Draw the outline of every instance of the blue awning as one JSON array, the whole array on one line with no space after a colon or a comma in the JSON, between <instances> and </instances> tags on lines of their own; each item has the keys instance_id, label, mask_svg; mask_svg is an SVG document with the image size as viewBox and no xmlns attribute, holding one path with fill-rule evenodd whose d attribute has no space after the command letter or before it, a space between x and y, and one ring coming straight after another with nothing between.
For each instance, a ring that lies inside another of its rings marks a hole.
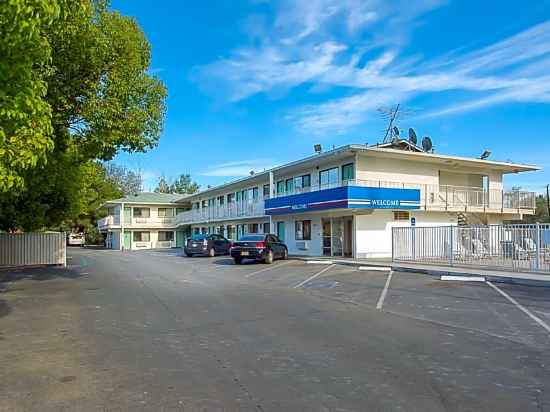
<instances>
[{"instance_id":1,"label":"blue awning","mask_svg":"<svg viewBox=\"0 0 550 412\"><path fill-rule=\"evenodd\" d=\"M265 213L268 215L279 215L319 210L338 209L419 209L420 205L420 189L414 189L379 188L356 186L345 186L335 188L316 191L280 197L265 200Z\"/></svg>"}]
</instances>

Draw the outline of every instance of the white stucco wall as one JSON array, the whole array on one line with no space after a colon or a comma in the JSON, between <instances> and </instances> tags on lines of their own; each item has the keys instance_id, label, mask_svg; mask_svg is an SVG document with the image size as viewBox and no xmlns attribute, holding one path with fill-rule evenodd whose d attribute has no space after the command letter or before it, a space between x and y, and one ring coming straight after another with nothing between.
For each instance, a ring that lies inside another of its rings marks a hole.
<instances>
[{"instance_id":1,"label":"white stucco wall","mask_svg":"<svg viewBox=\"0 0 550 412\"><path fill-rule=\"evenodd\" d=\"M355 215L356 239L356 257L360 258L377 257L391 257L392 239L392 227L406 227L410 226L410 221L394 221L393 211L389 210L375 210L371 215ZM410 216L416 218L416 226L428 226L457 225L456 215L439 212L411 212Z\"/></svg>"},{"instance_id":2,"label":"white stucco wall","mask_svg":"<svg viewBox=\"0 0 550 412\"><path fill-rule=\"evenodd\" d=\"M285 222L285 238L281 240L288 246L289 254L300 255L320 256L322 253L321 231L322 233L321 220L321 216L317 214L318 215L304 214L306 213L286 216L273 216L273 233L276 233L277 222ZM311 240L302 241L295 239L295 220L311 220ZM304 242L307 242L308 246L307 250L300 249L297 245Z\"/></svg>"}]
</instances>

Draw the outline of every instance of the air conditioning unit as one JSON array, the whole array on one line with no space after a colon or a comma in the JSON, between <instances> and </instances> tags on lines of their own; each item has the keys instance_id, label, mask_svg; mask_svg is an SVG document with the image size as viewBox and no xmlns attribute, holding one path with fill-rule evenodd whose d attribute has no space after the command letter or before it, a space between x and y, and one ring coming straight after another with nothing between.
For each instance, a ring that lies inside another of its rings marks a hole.
<instances>
[{"instance_id":1,"label":"air conditioning unit","mask_svg":"<svg viewBox=\"0 0 550 412\"><path fill-rule=\"evenodd\" d=\"M296 243L296 248L299 250L309 250L309 243L306 241L299 241L297 242Z\"/></svg>"}]
</instances>

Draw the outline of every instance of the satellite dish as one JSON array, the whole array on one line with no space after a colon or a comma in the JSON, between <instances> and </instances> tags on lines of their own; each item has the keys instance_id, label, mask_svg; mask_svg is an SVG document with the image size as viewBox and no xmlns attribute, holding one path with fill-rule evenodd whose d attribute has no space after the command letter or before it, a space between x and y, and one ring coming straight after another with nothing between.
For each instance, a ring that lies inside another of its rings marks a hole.
<instances>
[{"instance_id":1,"label":"satellite dish","mask_svg":"<svg viewBox=\"0 0 550 412\"><path fill-rule=\"evenodd\" d=\"M393 133L395 137L399 138L400 135L399 130L397 126L394 126L393 129Z\"/></svg>"},{"instance_id":2,"label":"satellite dish","mask_svg":"<svg viewBox=\"0 0 550 412\"><path fill-rule=\"evenodd\" d=\"M418 141L417 136L413 128L409 128L408 132L409 134L409 142L414 145L416 146Z\"/></svg>"},{"instance_id":3,"label":"satellite dish","mask_svg":"<svg viewBox=\"0 0 550 412\"><path fill-rule=\"evenodd\" d=\"M429 152L433 147L430 137L427 136L423 138L422 143L422 147L425 152Z\"/></svg>"}]
</instances>

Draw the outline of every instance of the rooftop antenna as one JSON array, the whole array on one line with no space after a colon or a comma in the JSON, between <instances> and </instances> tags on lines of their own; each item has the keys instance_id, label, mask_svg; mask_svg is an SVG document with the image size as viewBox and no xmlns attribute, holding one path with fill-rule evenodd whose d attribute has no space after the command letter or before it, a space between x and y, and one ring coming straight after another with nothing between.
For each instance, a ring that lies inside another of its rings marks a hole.
<instances>
[{"instance_id":1,"label":"rooftop antenna","mask_svg":"<svg viewBox=\"0 0 550 412\"><path fill-rule=\"evenodd\" d=\"M322 149L322 148L321 144L315 144L314 147L315 152L319 154L321 153Z\"/></svg>"},{"instance_id":2,"label":"rooftop antenna","mask_svg":"<svg viewBox=\"0 0 550 412\"><path fill-rule=\"evenodd\" d=\"M396 139L399 139L399 129L396 125L396 122L400 119L402 119L408 115L413 113L413 110L403 108L400 103L395 106L383 107L378 108L378 112L379 112L383 120L387 121L388 123L382 143L387 143L391 142Z\"/></svg>"},{"instance_id":3,"label":"rooftop antenna","mask_svg":"<svg viewBox=\"0 0 550 412\"><path fill-rule=\"evenodd\" d=\"M409 143L410 143L415 146L417 145L418 141L416 133L413 128L409 128L408 132L409 138Z\"/></svg>"},{"instance_id":4,"label":"rooftop antenna","mask_svg":"<svg viewBox=\"0 0 550 412\"><path fill-rule=\"evenodd\" d=\"M430 137L426 136L422 139L422 147L424 151L425 152L429 152L433 149L433 145Z\"/></svg>"}]
</instances>

